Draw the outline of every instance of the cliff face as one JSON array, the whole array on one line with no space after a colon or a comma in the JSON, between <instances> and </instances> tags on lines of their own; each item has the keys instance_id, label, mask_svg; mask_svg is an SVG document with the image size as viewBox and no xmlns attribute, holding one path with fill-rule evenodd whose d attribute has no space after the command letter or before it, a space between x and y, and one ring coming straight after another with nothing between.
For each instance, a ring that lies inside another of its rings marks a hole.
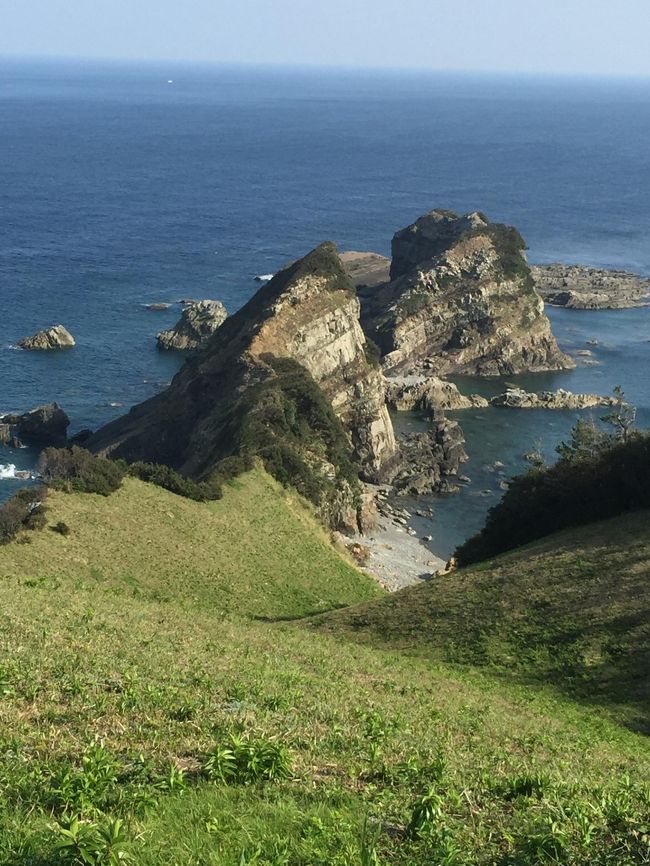
<instances>
[{"instance_id":1,"label":"cliff face","mask_svg":"<svg viewBox=\"0 0 650 866\"><path fill-rule=\"evenodd\" d=\"M380 479L396 456L396 443L386 405L381 370L366 359L365 338L359 324L359 303L332 244L327 242L274 277L243 308L224 322L200 354L187 362L165 392L131 410L129 414L104 427L87 442L90 450L126 459L165 463L192 477L207 477L221 459L241 453L256 453L285 467L298 460L305 475L312 471L325 482L334 480L347 447L367 478ZM348 439L341 444L341 430Z\"/></svg>"},{"instance_id":2,"label":"cliff face","mask_svg":"<svg viewBox=\"0 0 650 866\"><path fill-rule=\"evenodd\" d=\"M543 308L543 302L535 290L526 259L524 241L514 228L489 222L482 214L474 213L460 217L449 211L432 211L394 236L392 247L391 281L383 285L359 289L364 330L381 348L386 372L415 372L426 359L429 370L440 375L455 373L497 375L567 368L572 361L559 350Z\"/></svg>"}]
</instances>

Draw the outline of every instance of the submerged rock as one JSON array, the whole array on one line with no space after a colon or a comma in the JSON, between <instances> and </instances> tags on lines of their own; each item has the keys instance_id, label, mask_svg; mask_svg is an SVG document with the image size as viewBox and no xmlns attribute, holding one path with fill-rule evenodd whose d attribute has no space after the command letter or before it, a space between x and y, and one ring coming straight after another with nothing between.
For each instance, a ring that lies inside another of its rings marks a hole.
<instances>
[{"instance_id":1,"label":"submerged rock","mask_svg":"<svg viewBox=\"0 0 650 866\"><path fill-rule=\"evenodd\" d=\"M41 330L32 336L23 338L16 343L17 347L26 350L50 350L68 348L74 347L76 344L75 339L63 325L57 325L47 329Z\"/></svg>"},{"instance_id":2,"label":"submerged rock","mask_svg":"<svg viewBox=\"0 0 650 866\"><path fill-rule=\"evenodd\" d=\"M577 410L596 407L616 405L615 397L605 397L593 394L575 394L562 389L555 391L546 391L538 393L530 392L517 388L509 388L506 392L493 398L489 401L491 406L510 408L533 408Z\"/></svg>"},{"instance_id":3,"label":"submerged rock","mask_svg":"<svg viewBox=\"0 0 650 866\"><path fill-rule=\"evenodd\" d=\"M531 272L538 292L548 304L575 309L619 309L646 305L650 300L650 280L630 272L555 263L549 265L531 266Z\"/></svg>"},{"instance_id":4,"label":"submerged rock","mask_svg":"<svg viewBox=\"0 0 650 866\"><path fill-rule=\"evenodd\" d=\"M162 350L194 350L204 345L212 336L227 318L227 312L224 306L220 301L204 300L188 304L174 328L160 332L157 336L157 347Z\"/></svg>"},{"instance_id":5,"label":"submerged rock","mask_svg":"<svg viewBox=\"0 0 650 866\"><path fill-rule=\"evenodd\" d=\"M381 348L384 369L389 373L418 373L424 362L435 375L462 373L492 376L521 372L561 369L573 366L573 361L561 352L552 333L540 296L536 292L525 255L525 243L515 228L490 222L481 213L471 213L461 217L450 211L433 210L393 237L390 282L358 289L362 305L362 323L366 332Z\"/></svg>"}]
</instances>

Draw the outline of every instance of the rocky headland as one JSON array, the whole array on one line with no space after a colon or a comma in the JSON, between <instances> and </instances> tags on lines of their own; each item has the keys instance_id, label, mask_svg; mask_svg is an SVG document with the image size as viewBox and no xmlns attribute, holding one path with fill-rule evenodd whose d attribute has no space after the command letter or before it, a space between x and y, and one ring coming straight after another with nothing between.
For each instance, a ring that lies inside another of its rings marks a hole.
<instances>
[{"instance_id":1,"label":"rocky headland","mask_svg":"<svg viewBox=\"0 0 650 866\"><path fill-rule=\"evenodd\" d=\"M459 216L450 211L434 210L399 232L393 238L389 282L371 285L362 267L371 265L357 258L348 262L348 269L355 265L362 308L362 323L367 334L380 348L386 373L412 374L420 371L424 362L437 375L459 373L489 376L569 368L574 362L561 352L552 333L540 296L536 292L525 255L525 243L515 228L490 222L480 212Z\"/></svg>"},{"instance_id":2,"label":"rocky headland","mask_svg":"<svg viewBox=\"0 0 650 866\"><path fill-rule=\"evenodd\" d=\"M197 480L207 478L228 458L258 455L278 478L290 480L310 498L330 511L330 522L339 523L359 499L358 477L377 481L391 476L398 462L398 448L384 396L384 382L380 367L371 357L359 321L359 302L332 243L325 243L266 283L243 308L223 322L196 357L189 359L165 391L99 431L87 443L90 450L126 459L164 463Z\"/></svg>"},{"instance_id":3,"label":"rocky headland","mask_svg":"<svg viewBox=\"0 0 650 866\"><path fill-rule=\"evenodd\" d=\"M176 330L158 336L166 348L197 348L166 390L95 433L85 444L93 451L127 460L165 464L194 479L205 480L238 459L260 458L276 477L295 486L317 504L329 525L370 528L374 522L372 497L365 496L361 484L392 483L394 492L413 495L452 490L465 454L462 428L444 416L444 410L488 406L485 397L463 395L441 376L456 372L489 375L570 367L573 362L559 350L533 284L520 235L513 228L491 223L479 212L460 217L448 211L433 211L394 236L392 262L377 254L349 253L340 258L334 245L328 241L275 275L235 314L227 319L221 305L208 302L188 306ZM388 409L426 412L432 419L430 430L396 439ZM196 318L209 318L208 330L197 336Z\"/></svg>"},{"instance_id":4,"label":"rocky headland","mask_svg":"<svg viewBox=\"0 0 650 866\"><path fill-rule=\"evenodd\" d=\"M531 267L531 272L538 292L548 304L575 309L620 309L645 305L650 301L650 279L646 279L628 271L607 270L575 265L555 264Z\"/></svg>"},{"instance_id":5,"label":"rocky headland","mask_svg":"<svg viewBox=\"0 0 650 866\"><path fill-rule=\"evenodd\" d=\"M39 331L31 337L25 337L19 340L16 344L17 347L24 350L41 351L70 348L74 347L76 343L74 338L64 326L59 324L50 328Z\"/></svg>"},{"instance_id":6,"label":"rocky headland","mask_svg":"<svg viewBox=\"0 0 650 866\"><path fill-rule=\"evenodd\" d=\"M183 311L180 319L172 329L165 330L157 334L157 347L162 350L195 350L206 343L227 318L227 312L224 306L220 301L210 300L189 303Z\"/></svg>"}]
</instances>

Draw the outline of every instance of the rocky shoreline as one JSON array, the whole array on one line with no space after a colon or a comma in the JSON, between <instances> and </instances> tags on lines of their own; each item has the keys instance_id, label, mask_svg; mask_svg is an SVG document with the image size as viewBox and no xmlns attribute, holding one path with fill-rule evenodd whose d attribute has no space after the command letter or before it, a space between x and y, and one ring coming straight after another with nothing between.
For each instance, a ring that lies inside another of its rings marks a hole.
<instances>
[{"instance_id":1,"label":"rocky shoreline","mask_svg":"<svg viewBox=\"0 0 650 866\"><path fill-rule=\"evenodd\" d=\"M621 309L647 305L650 301L650 281L630 272L600 269L582 266L555 263L549 265L531 266L531 271L537 290L546 303L571 309L595 310L600 309Z\"/></svg>"}]
</instances>

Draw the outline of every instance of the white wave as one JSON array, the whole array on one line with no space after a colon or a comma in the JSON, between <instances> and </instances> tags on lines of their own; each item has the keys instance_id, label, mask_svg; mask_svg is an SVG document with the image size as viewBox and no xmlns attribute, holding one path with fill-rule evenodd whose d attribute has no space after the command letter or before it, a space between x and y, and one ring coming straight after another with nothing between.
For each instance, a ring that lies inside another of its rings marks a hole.
<instances>
[{"instance_id":1,"label":"white wave","mask_svg":"<svg viewBox=\"0 0 650 866\"><path fill-rule=\"evenodd\" d=\"M274 274L270 273L272 274L267 274L257 275L254 280L261 282L265 282L271 280L274 276Z\"/></svg>"},{"instance_id":2,"label":"white wave","mask_svg":"<svg viewBox=\"0 0 650 866\"><path fill-rule=\"evenodd\" d=\"M0 464L0 480L9 479L16 479L16 466L13 464Z\"/></svg>"}]
</instances>

